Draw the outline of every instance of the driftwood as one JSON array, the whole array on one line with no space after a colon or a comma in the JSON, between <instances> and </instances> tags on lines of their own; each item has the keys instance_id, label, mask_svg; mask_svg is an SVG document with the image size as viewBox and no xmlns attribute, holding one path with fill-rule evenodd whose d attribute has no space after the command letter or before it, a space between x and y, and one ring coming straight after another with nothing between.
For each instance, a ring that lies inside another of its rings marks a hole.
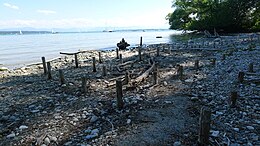
<instances>
[{"instance_id":1,"label":"driftwood","mask_svg":"<svg viewBox=\"0 0 260 146\"><path fill-rule=\"evenodd\" d=\"M132 85L135 85L141 82L148 77L150 73L154 70L155 66L155 62L153 62L152 66L141 75L132 81Z\"/></svg>"}]
</instances>

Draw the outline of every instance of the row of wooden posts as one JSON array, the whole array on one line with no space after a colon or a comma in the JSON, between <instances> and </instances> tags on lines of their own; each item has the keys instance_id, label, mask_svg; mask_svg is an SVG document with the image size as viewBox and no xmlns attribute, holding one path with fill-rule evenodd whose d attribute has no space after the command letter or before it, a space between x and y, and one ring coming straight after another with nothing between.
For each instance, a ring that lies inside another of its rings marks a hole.
<instances>
[{"instance_id":1,"label":"row of wooden posts","mask_svg":"<svg viewBox=\"0 0 260 146\"><path fill-rule=\"evenodd\" d=\"M208 145L209 143L209 138L211 118L211 110L207 108L203 107L201 110L199 123L200 125L198 142L202 145ZM123 96L123 84L122 80L116 80L116 90L117 108L119 109L123 109L124 105ZM44 74L46 74L48 79L52 79L51 69L51 65L50 62L46 62L45 57L42 57L43 67L44 70ZM232 91L230 96L231 104L232 107L235 106L238 95L236 91ZM158 84L158 68L157 64L155 68L153 71L153 84ZM86 93L87 91L87 79L86 77L82 77L82 93ZM65 84L65 80L63 71L60 68L59 73L60 84ZM79 66L77 53L60 53L63 54L70 55L74 55L75 57L75 67L78 68ZM142 59L142 55L141 57L142 51L142 36L140 39L140 46L138 49L138 56L140 62ZM181 79L183 75L183 66L179 65L178 67L177 65L177 74ZM119 51L117 47L116 52L116 58L120 60L120 63L123 63L122 54L119 54ZM242 72L239 72L238 79L238 80L241 84L244 80L244 75L246 75ZM94 57L92 58L93 62L93 72L96 72L96 58ZM107 76L107 70L105 65L103 65L102 71L103 76ZM194 65L195 70L199 69L199 60L195 60ZM253 65L254 64L250 63L248 71L253 73ZM127 71L125 77L125 82L128 83L129 81L129 74ZM99 59L99 63L103 63L102 62L101 52L98 53ZM211 64L214 65L216 64L216 58L212 58L214 59L211 59ZM156 56L160 56L160 50L158 47L156 51ZM222 60L224 60L226 55L222 55Z\"/></svg>"}]
</instances>

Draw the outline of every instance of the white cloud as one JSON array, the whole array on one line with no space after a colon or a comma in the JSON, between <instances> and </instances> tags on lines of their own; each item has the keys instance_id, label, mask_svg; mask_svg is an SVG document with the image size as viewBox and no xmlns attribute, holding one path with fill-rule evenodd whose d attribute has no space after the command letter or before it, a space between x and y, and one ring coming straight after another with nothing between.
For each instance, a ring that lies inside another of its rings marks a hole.
<instances>
[{"instance_id":1,"label":"white cloud","mask_svg":"<svg viewBox=\"0 0 260 146\"><path fill-rule=\"evenodd\" d=\"M19 7L18 6L7 3L2 4L6 7L17 10L19 10Z\"/></svg>"},{"instance_id":2,"label":"white cloud","mask_svg":"<svg viewBox=\"0 0 260 146\"><path fill-rule=\"evenodd\" d=\"M37 10L38 13L41 13L46 15L55 14L56 14L56 11L48 10Z\"/></svg>"}]
</instances>

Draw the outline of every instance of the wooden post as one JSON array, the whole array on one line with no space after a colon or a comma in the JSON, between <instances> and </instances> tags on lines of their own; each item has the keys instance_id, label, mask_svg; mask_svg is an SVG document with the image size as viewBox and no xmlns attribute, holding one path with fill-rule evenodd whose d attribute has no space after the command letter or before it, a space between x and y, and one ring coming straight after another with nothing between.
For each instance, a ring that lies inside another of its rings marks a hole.
<instances>
[{"instance_id":1,"label":"wooden post","mask_svg":"<svg viewBox=\"0 0 260 146\"><path fill-rule=\"evenodd\" d=\"M161 48L157 47L157 56L156 54L157 58L160 54L159 55L160 51L160 49Z\"/></svg>"},{"instance_id":2,"label":"wooden post","mask_svg":"<svg viewBox=\"0 0 260 146\"><path fill-rule=\"evenodd\" d=\"M183 66L179 65L177 71L177 77L178 75L181 80L182 78L184 73L183 72Z\"/></svg>"},{"instance_id":3,"label":"wooden post","mask_svg":"<svg viewBox=\"0 0 260 146\"><path fill-rule=\"evenodd\" d=\"M94 56L93 59L93 72L96 72L96 60Z\"/></svg>"},{"instance_id":4,"label":"wooden post","mask_svg":"<svg viewBox=\"0 0 260 146\"><path fill-rule=\"evenodd\" d=\"M43 68L44 70L44 74L47 74L47 70L45 57L42 57Z\"/></svg>"},{"instance_id":5,"label":"wooden post","mask_svg":"<svg viewBox=\"0 0 260 146\"><path fill-rule=\"evenodd\" d=\"M239 72L238 77L239 84L240 82L241 84L244 80L244 77L245 73L243 72Z\"/></svg>"},{"instance_id":6,"label":"wooden post","mask_svg":"<svg viewBox=\"0 0 260 146\"><path fill-rule=\"evenodd\" d=\"M128 84L130 79L129 74L128 70L127 72L126 70L124 83L127 84Z\"/></svg>"},{"instance_id":7,"label":"wooden post","mask_svg":"<svg viewBox=\"0 0 260 146\"><path fill-rule=\"evenodd\" d=\"M120 49L116 48L116 59L119 59L119 50Z\"/></svg>"},{"instance_id":8,"label":"wooden post","mask_svg":"<svg viewBox=\"0 0 260 146\"><path fill-rule=\"evenodd\" d=\"M254 73L252 72L254 72L253 67L253 63L250 63L248 67L248 72Z\"/></svg>"},{"instance_id":9,"label":"wooden post","mask_svg":"<svg viewBox=\"0 0 260 146\"><path fill-rule=\"evenodd\" d=\"M230 95L230 103L231 107L235 107L236 106L236 102L238 97L238 95L236 91L232 91Z\"/></svg>"},{"instance_id":10,"label":"wooden post","mask_svg":"<svg viewBox=\"0 0 260 146\"><path fill-rule=\"evenodd\" d=\"M48 74L48 80L51 80L52 79L51 70L51 66L50 62L47 62Z\"/></svg>"},{"instance_id":11,"label":"wooden post","mask_svg":"<svg viewBox=\"0 0 260 146\"><path fill-rule=\"evenodd\" d=\"M103 63L102 62L101 52L98 52L99 58L99 63Z\"/></svg>"},{"instance_id":12,"label":"wooden post","mask_svg":"<svg viewBox=\"0 0 260 146\"><path fill-rule=\"evenodd\" d=\"M77 69L78 67L78 60L77 53L75 53L75 63Z\"/></svg>"},{"instance_id":13,"label":"wooden post","mask_svg":"<svg viewBox=\"0 0 260 146\"><path fill-rule=\"evenodd\" d=\"M199 145L206 146L210 145L209 144L209 140L210 128L211 117L211 113L210 109L209 109L202 107L201 109L199 121L200 126L199 133L199 140L198 138Z\"/></svg>"},{"instance_id":14,"label":"wooden post","mask_svg":"<svg viewBox=\"0 0 260 146\"><path fill-rule=\"evenodd\" d=\"M156 64L155 67L153 71L153 85L159 84L158 83L158 69Z\"/></svg>"},{"instance_id":15,"label":"wooden post","mask_svg":"<svg viewBox=\"0 0 260 146\"><path fill-rule=\"evenodd\" d=\"M82 77L82 93L86 93L87 91L86 85L87 81L86 82L86 77Z\"/></svg>"},{"instance_id":16,"label":"wooden post","mask_svg":"<svg viewBox=\"0 0 260 146\"><path fill-rule=\"evenodd\" d=\"M60 69L59 72L59 76L61 85L65 84L65 80L63 71Z\"/></svg>"},{"instance_id":17,"label":"wooden post","mask_svg":"<svg viewBox=\"0 0 260 146\"><path fill-rule=\"evenodd\" d=\"M140 37L140 47L142 47L142 37Z\"/></svg>"},{"instance_id":18,"label":"wooden post","mask_svg":"<svg viewBox=\"0 0 260 146\"><path fill-rule=\"evenodd\" d=\"M138 47L138 49L139 61L143 60L142 59L141 52L141 47Z\"/></svg>"},{"instance_id":19,"label":"wooden post","mask_svg":"<svg viewBox=\"0 0 260 146\"><path fill-rule=\"evenodd\" d=\"M119 54L119 58L121 65L123 62L122 54Z\"/></svg>"},{"instance_id":20,"label":"wooden post","mask_svg":"<svg viewBox=\"0 0 260 146\"><path fill-rule=\"evenodd\" d=\"M171 44L168 49L168 53L171 54L171 51L173 47Z\"/></svg>"},{"instance_id":21,"label":"wooden post","mask_svg":"<svg viewBox=\"0 0 260 146\"><path fill-rule=\"evenodd\" d=\"M195 60L194 68L197 70L199 69L199 60Z\"/></svg>"},{"instance_id":22,"label":"wooden post","mask_svg":"<svg viewBox=\"0 0 260 146\"><path fill-rule=\"evenodd\" d=\"M122 81L121 80L117 80L116 82L116 86L117 100L117 107L118 109L122 109L124 105L123 98L122 83Z\"/></svg>"},{"instance_id":23,"label":"wooden post","mask_svg":"<svg viewBox=\"0 0 260 146\"><path fill-rule=\"evenodd\" d=\"M107 70L105 65L103 65L102 72L103 76L107 76Z\"/></svg>"}]
</instances>

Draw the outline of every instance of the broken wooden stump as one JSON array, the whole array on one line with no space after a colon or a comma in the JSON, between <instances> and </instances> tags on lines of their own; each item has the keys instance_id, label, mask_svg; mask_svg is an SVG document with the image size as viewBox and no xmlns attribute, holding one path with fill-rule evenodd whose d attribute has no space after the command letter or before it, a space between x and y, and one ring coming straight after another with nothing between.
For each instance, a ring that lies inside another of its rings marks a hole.
<instances>
[{"instance_id":1,"label":"broken wooden stump","mask_svg":"<svg viewBox=\"0 0 260 146\"><path fill-rule=\"evenodd\" d=\"M194 66L195 70L198 70L199 68L199 60L195 60Z\"/></svg>"},{"instance_id":2,"label":"broken wooden stump","mask_svg":"<svg viewBox=\"0 0 260 146\"><path fill-rule=\"evenodd\" d=\"M142 42L142 35L140 38L140 46L141 48L143 43Z\"/></svg>"},{"instance_id":3,"label":"broken wooden stump","mask_svg":"<svg viewBox=\"0 0 260 146\"><path fill-rule=\"evenodd\" d=\"M117 107L119 110L123 108L124 105L123 98L122 83L122 81L121 80L117 80L116 82L116 86L117 100Z\"/></svg>"},{"instance_id":4,"label":"broken wooden stump","mask_svg":"<svg viewBox=\"0 0 260 146\"><path fill-rule=\"evenodd\" d=\"M156 64L153 71L153 85L157 85L158 83L158 69Z\"/></svg>"},{"instance_id":5,"label":"broken wooden stump","mask_svg":"<svg viewBox=\"0 0 260 146\"><path fill-rule=\"evenodd\" d=\"M238 77L238 81L239 83L243 83L244 82L244 78L245 74L244 72L239 72Z\"/></svg>"},{"instance_id":6,"label":"broken wooden stump","mask_svg":"<svg viewBox=\"0 0 260 146\"><path fill-rule=\"evenodd\" d=\"M222 60L225 60L226 59L226 55L224 53L222 56Z\"/></svg>"},{"instance_id":7,"label":"broken wooden stump","mask_svg":"<svg viewBox=\"0 0 260 146\"><path fill-rule=\"evenodd\" d=\"M141 52L142 54L141 49L141 47L138 47L138 51L139 61L142 61L142 57Z\"/></svg>"},{"instance_id":8,"label":"broken wooden stump","mask_svg":"<svg viewBox=\"0 0 260 146\"><path fill-rule=\"evenodd\" d=\"M98 52L99 59L99 63L102 63L102 59L101 52Z\"/></svg>"},{"instance_id":9,"label":"broken wooden stump","mask_svg":"<svg viewBox=\"0 0 260 146\"><path fill-rule=\"evenodd\" d=\"M235 107L236 106L236 102L238 97L238 93L236 91L232 91L230 95L230 105L231 107Z\"/></svg>"},{"instance_id":10,"label":"broken wooden stump","mask_svg":"<svg viewBox=\"0 0 260 146\"><path fill-rule=\"evenodd\" d=\"M81 90L84 95L87 91L87 87L86 85L87 83L87 78L86 77L82 77L82 81Z\"/></svg>"},{"instance_id":11,"label":"broken wooden stump","mask_svg":"<svg viewBox=\"0 0 260 146\"><path fill-rule=\"evenodd\" d=\"M216 58L212 58L210 61L212 66L215 66L216 64Z\"/></svg>"},{"instance_id":12,"label":"broken wooden stump","mask_svg":"<svg viewBox=\"0 0 260 146\"><path fill-rule=\"evenodd\" d=\"M45 57L42 57L43 68L44 70L44 74L47 74L47 69Z\"/></svg>"},{"instance_id":13,"label":"broken wooden stump","mask_svg":"<svg viewBox=\"0 0 260 146\"><path fill-rule=\"evenodd\" d=\"M124 84L128 84L130 80L130 75L128 71L126 71L124 80Z\"/></svg>"},{"instance_id":14,"label":"broken wooden stump","mask_svg":"<svg viewBox=\"0 0 260 146\"><path fill-rule=\"evenodd\" d=\"M177 67L177 75L181 80L183 77L184 73L183 66L179 65Z\"/></svg>"},{"instance_id":15,"label":"broken wooden stump","mask_svg":"<svg viewBox=\"0 0 260 146\"><path fill-rule=\"evenodd\" d=\"M119 58L120 64L123 64L123 61L122 54L119 54Z\"/></svg>"},{"instance_id":16,"label":"broken wooden stump","mask_svg":"<svg viewBox=\"0 0 260 146\"><path fill-rule=\"evenodd\" d=\"M61 85L65 84L65 80L63 71L60 69L59 72L59 78Z\"/></svg>"},{"instance_id":17,"label":"broken wooden stump","mask_svg":"<svg viewBox=\"0 0 260 146\"><path fill-rule=\"evenodd\" d=\"M78 67L78 60L77 53L74 54L75 58L75 65L77 69Z\"/></svg>"},{"instance_id":18,"label":"broken wooden stump","mask_svg":"<svg viewBox=\"0 0 260 146\"><path fill-rule=\"evenodd\" d=\"M116 59L119 59L119 48L116 48Z\"/></svg>"},{"instance_id":19,"label":"broken wooden stump","mask_svg":"<svg viewBox=\"0 0 260 146\"><path fill-rule=\"evenodd\" d=\"M161 48L157 47L157 51L155 52L157 52L156 56L159 57L160 55L160 49Z\"/></svg>"},{"instance_id":20,"label":"broken wooden stump","mask_svg":"<svg viewBox=\"0 0 260 146\"><path fill-rule=\"evenodd\" d=\"M107 70L105 65L103 65L102 70L102 74L103 76L107 76Z\"/></svg>"},{"instance_id":21,"label":"broken wooden stump","mask_svg":"<svg viewBox=\"0 0 260 146\"><path fill-rule=\"evenodd\" d=\"M200 127L199 132L199 137L198 141L199 145L204 146L208 146L209 144L210 127L211 119L211 110L207 108L203 107L202 106L200 113L199 123Z\"/></svg>"},{"instance_id":22,"label":"broken wooden stump","mask_svg":"<svg viewBox=\"0 0 260 146\"><path fill-rule=\"evenodd\" d=\"M93 72L96 72L96 61L95 57L92 57L93 63Z\"/></svg>"},{"instance_id":23,"label":"broken wooden stump","mask_svg":"<svg viewBox=\"0 0 260 146\"><path fill-rule=\"evenodd\" d=\"M52 78L51 70L51 66L50 62L47 62L48 75L47 78L49 80L53 79Z\"/></svg>"}]
</instances>

